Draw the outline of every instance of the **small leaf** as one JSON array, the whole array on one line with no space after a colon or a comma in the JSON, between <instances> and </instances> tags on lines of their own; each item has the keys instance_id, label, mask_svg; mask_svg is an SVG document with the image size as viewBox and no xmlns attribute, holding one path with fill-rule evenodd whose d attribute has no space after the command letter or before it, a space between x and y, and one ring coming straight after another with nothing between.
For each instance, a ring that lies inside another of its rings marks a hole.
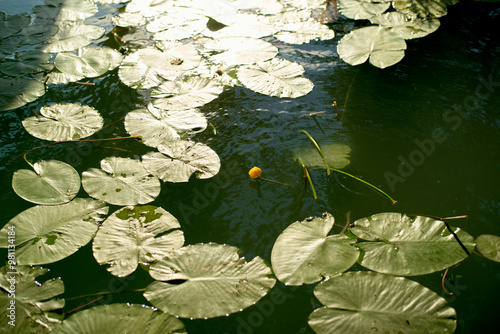
<instances>
[{"instance_id":1,"label":"small leaf","mask_svg":"<svg viewBox=\"0 0 500 334\"><path fill-rule=\"evenodd\" d=\"M482 255L491 260L496 262L500 262L500 237L493 235L479 235L476 239L477 248Z\"/></svg>"}]
</instances>

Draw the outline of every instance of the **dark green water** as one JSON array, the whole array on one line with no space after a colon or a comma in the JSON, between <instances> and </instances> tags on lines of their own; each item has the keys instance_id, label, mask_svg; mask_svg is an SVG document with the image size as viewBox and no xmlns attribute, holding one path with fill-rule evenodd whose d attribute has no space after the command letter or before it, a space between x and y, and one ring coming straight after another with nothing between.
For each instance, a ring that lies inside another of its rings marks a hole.
<instances>
[{"instance_id":1,"label":"dark green water","mask_svg":"<svg viewBox=\"0 0 500 334\"><path fill-rule=\"evenodd\" d=\"M476 237L482 234L500 235L499 131L500 127L500 41L498 33L500 10L498 5L486 3L452 6L437 32L423 39L409 42L404 61L383 71L367 64L353 67L341 61L334 50L341 33L332 41L314 42L301 46L279 45L281 57L301 63L316 87L309 95L295 99L282 99L263 96L243 88L233 88L201 109L218 131L216 137L209 129L193 138L214 148L222 160L220 175L208 180L193 180L187 184L163 184L161 194L153 204L161 206L179 219L188 244L212 241L239 247L247 259L260 256L269 262L272 247L278 235L292 222L327 212L334 214L340 231L349 212L351 221L379 212L393 211L411 214L425 214L443 217L467 214L468 218L452 222ZM102 78L92 80L97 86L84 86L73 84L54 86L40 99L20 109L0 114L1 225L32 205L17 197L10 184L14 170L28 167L22 158L7 163L21 153L46 142L32 137L22 128L21 121L43 105L55 102L78 102L97 108L108 125L123 117L141 101L136 92L121 84L115 71ZM189 333L313 333L307 324L308 315L321 304L312 295L313 286L293 288L277 283L271 292L256 305L236 314L208 320L183 320ZM447 285L453 296L446 295L441 288L441 273L413 278L447 299L458 313L458 333L489 333L498 327L497 318L500 311L500 265L473 254L453 271L455 278L454 285ZM124 280L114 277L94 261L90 243L70 257L56 263L44 266L52 270L40 280L61 276L66 288L65 298L114 289L122 282L124 290L144 288L153 280L141 268ZM381 187L399 202L395 207L385 198L365 187L341 176L327 176L324 170L311 170L319 200L314 202L309 187L303 195L303 168L291 157L295 148L310 145L306 136L297 132L305 129L321 143L345 143L352 148L351 163L345 170ZM108 156L138 157L149 150L139 143L122 141L103 144L58 145L38 150L28 155L30 161L55 159L70 163L81 173ZM109 296L95 304L122 302L148 304L140 293L122 293ZM268 182L250 183L246 172L254 165L262 168L265 177L292 184L292 188ZM127 136L121 121L94 135L93 139ZM66 302L65 312L81 306L93 298L85 298ZM326 111L317 117L325 133L321 132L311 117L298 116L317 111ZM332 105L337 100L341 121ZM104 45L115 46L112 41L102 41ZM135 154L119 151L114 147L131 151ZM88 197L82 189L78 197ZM6 2L0 1L0 11Z\"/></svg>"}]
</instances>

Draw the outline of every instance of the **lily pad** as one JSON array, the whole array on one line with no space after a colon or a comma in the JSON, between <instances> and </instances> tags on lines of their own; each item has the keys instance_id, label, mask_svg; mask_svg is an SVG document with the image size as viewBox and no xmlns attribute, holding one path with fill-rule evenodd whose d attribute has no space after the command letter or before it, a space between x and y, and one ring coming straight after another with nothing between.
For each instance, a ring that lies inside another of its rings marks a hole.
<instances>
[{"instance_id":1,"label":"lily pad","mask_svg":"<svg viewBox=\"0 0 500 334\"><path fill-rule=\"evenodd\" d=\"M83 334L108 333L133 333L154 334L158 333L169 334L186 334L183 322L170 315L141 305L119 304L108 304L94 307L78 312L65 320L50 333L55 334L72 334L76 333Z\"/></svg>"},{"instance_id":2,"label":"lily pad","mask_svg":"<svg viewBox=\"0 0 500 334\"><path fill-rule=\"evenodd\" d=\"M479 235L476 240L477 248L482 255L491 260L496 262L500 262L500 237L493 235Z\"/></svg>"},{"instance_id":3,"label":"lily pad","mask_svg":"<svg viewBox=\"0 0 500 334\"><path fill-rule=\"evenodd\" d=\"M115 68L121 63L122 58L121 54L117 51L107 47L103 48L89 47L80 48L79 55L67 52L59 53L54 60L55 65L59 71L78 77L85 77L89 78L98 77Z\"/></svg>"},{"instance_id":4,"label":"lily pad","mask_svg":"<svg viewBox=\"0 0 500 334\"><path fill-rule=\"evenodd\" d=\"M203 45L205 48L219 52L211 56L210 59L218 63L223 63L228 66L231 66L245 64L251 64L270 59L276 56L279 49L272 44L256 38L240 37L228 37L209 41Z\"/></svg>"},{"instance_id":5,"label":"lily pad","mask_svg":"<svg viewBox=\"0 0 500 334\"><path fill-rule=\"evenodd\" d=\"M300 64L283 59L273 58L273 59L252 65L247 65L240 67L237 73L238 78L244 86L259 93L271 96L294 98L306 95L313 89L314 85L309 79L303 77L304 69Z\"/></svg>"},{"instance_id":6,"label":"lily pad","mask_svg":"<svg viewBox=\"0 0 500 334\"><path fill-rule=\"evenodd\" d=\"M34 171L25 169L14 172L12 182L12 186L17 195L30 202L38 204L50 205L67 203L75 197L80 188L80 177L78 173L72 166L60 161L40 161L33 164Z\"/></svg>"},{"instance_id":7,"label":"lily pad","mask_svg":"<svg viewBox=\"0 0 500 334\"><path fill-rule=\"evenodd\" d=\"M367 26L353 31L343 37L336 47L339 55L343 60L352 65L360 65L370 58L370 63L376 67L383 68L393 65L400 61L404 56L404 51L406 48L405 40L397 33L386 27Z\"/></svg>"},{"instance_id":8,"label":"lily pad","mask_svg":"<svg viewBox=\"0 0 500 334\"><path fill-rule=\"evenodd\" d=\"M366 218L358 219L350 231L359 238L367 240L356 244L363 253L360 264L367 268L378 272L396 275L422 275L443 270L465 259L468 255L455 238L448 230L444 222L427 217L419 216L412 218L399 213L379 213ZM457 228L454 232L471 254L475 246L474 239L467 232Z\"/></svg>"},{"instance_id":9,"label":"lily pad","mask_svg":"<svg viewBox=\"0 0 500 334\"><path fill-rule=\"evenodd\" d=\"M71 51L89 45L94 39L98 39L104 34L105 30L101 27L94 25L86 25L79 21L63 21L58 24L59 29L57 33L50 37L47 42L39 47L41 51L48 52L54 52Z\"/></svg>"},{"instance_id":10,"label":"lily pad","mask_svg":"<svg viewBox=\"0 0 500 334\"><path fill-rule=\"evenodd\" d=\"M440 21L437 19L421 19L409 16L399 12L391 12L379 15L370 18L370 22L384 26L389 27L404 39L411 39L420 38L432 33L438 29L440 25Z\"/></svg>"},{"instance_id":11,"label":"lily pad","mask_svg":"<svg viewBox=\"0 0 500 334\"><path fill-rule=\"evenodd\" d=\"M328 235L334 224L334 218L330 213L326 213L321 217L309 218L303 221L294 223L287 227L277 239L273 247L271 257L273 270L278 279L286 285L294 285L309 284L317 282L323 278L338 274L347 270L356 262L359 256L359 251L352 245L356 241L344 235Z\"/></svg>"},{"instance_id":12,"label":"lily pad","mask_svg":"<svg viewBox=\"0 0 500 334\"><path fill-rule=\"evenodd\" d=\"M46 274L49 270L38 267L16 265L14 270L9 266L0 267L0 287L9 294L13 286L16 291L12 291L12 298L4 292L0 292L0 315L4 321L0 322L0 331L4 333L47 333L57 325L63 317L59 314L55 313L56 311L60 313L65 304L64 299L54 298L64 292L64 284L60 278L56 278L48 280L41 284L35 281L36 277ZM7 308L12 305L10 301L15 301L15 326L8 324L12 319L10 310ZM12 279L16 280L14 284Z\"/></svg>"},{"instance_id":13,"label":"lily pad","mask_svg":"<svg viewBox=\"0 0 500 334\"><path fill-rule=\"evenodd\" d=\"M238 256L239 250L235 247L227 245L211 244L199 244L181 248L169 254L163 259L150 267L150 275L158 281L149 284L143 296L156 307L175 316L186 318L212 318L236 312L254 304L269 292L275 283L271 270L259 256L249 262Z\"/></svg>"},{"instance_id":14,"label":"lily pad","mask_svg":"<svg viewBox=\"0 0 500 334\"><path fill-rule=\"evenodd\" d=\"M94 109L90 107L74 103L58 104L45 106L40 109L40 116L30 117L22 121L23 127L33 136L41 139L54 141L75 140L87 137L93 134L101 129L103 125L103 120L99 113Z\"/></svg>"},{"instance_id":15,"label":"lily pad","mask_svg":"<svg viewBox=\"0 0 500 334\"><path fill-rule=\"evenodd\" d=\"M279 32L274 35L277 39L289 44L302 44L310 42L312 40L326 40L333 39L335 35L333 30L328 28L327 26L316 21L311 19L305 22L300 22L287 24L282 27L282 31Z\"/></svg>"},{"instance_id":16,"label":"lily pad","mask_svg":"<svg viewBox=\"0 0 500 334\"><path fill-rule=\"evenodd\" d=\"M329 143L325 144L321 144L321 149L330 168L343 169L350 164L350 158L351 148L347 145L339 143ZM294 159L301 158L306 166L313 168L326 168L323 160L316 148L311 145L297 148L293 153Z\"/></svg>"},{"instance_id":17,"label":"lily pad","mask_svg":"<svg viewBox=\"0 0 500 334\"><path fill-rule=\"evenodd\" d=\"M93 253L97 263L108 265L107 270L115 276L126 276L134 272L139 264L147 264L162 258L169 252L182 247L184 243L183 232L179 230L180 224L174 216L160 207L148 206L128 206L118 210L108 217L101 225L93 241Z\"/></svg>"},{"instance_id":18,"label":"lily pad","mask_svg":"<svg viewBox=\"0 0 500 334\"><path fill-rule=\"evenodd\" d=\"M102 202L89 199L76 198L72 201L63 205L47 206L39 205L30 208L20 213L8 222L0 232L0 248L7 248L9 244L8 237L8 231L15 230L16 261L21 265L30 265L52 263L60 260L72 254L91 240L96 233L101 216L107 213L108 207Z\"/></svg>"},{"instance_id":19,"label":"lily pad","mask_svg":"<svg viewBox=\"0 0 500 334\"><path fill-rule=\"evenodd\" d=\"M456 311L447 304L445 299L418 283L405 278L371 272L348 272L332 278L319 284L314 290L314 294L325 307L317 309L310 315L308 323L317 334L335 333L344 333L361 334L378 332L383 333L406 333L410 334L431 333L453 333L456 328Z\"/></svg>"},{"instance_id":20,"label":"lily pad","mask_svg":"<svg viewBox=\"0 0 500 334\"><path fill-rule=\"evenodd\" d=\"M39 98L45 94L45 86L41 81L19 78L14 79L0 79L0 111L16 109Z\"/></svg>"},{"instance_id":21,"label":"lily pad","mask_svg":"<svg viewBox=\"0 0 500 334\"><path fill-rule=\"evenodd\" d=\"M46 53L40 51L32 50L16 53L16 60L4 59L3 63L0 64L0 72L13 77L19 77L38 73L52 70L53 64L48 62L48 59L50 59L50 55Z\"/></svg>"},{"instance_id":22,"label":"lily pad","mask_svg":"<svg viewBox=\"0 0 500 334\"><path fill-rule=\"evenodd\" d=\"M341 13L345 16L349 18L358 20L361 19L368 19L373 16L380 14L386 11L391 5L391 1L379 0L338 0L338 7Z\"/></svg>"},{"instance_id":23,"label":"lily pad","mask_svg":"<svg viewBox=\"0 0 500 334\"><path fill-rule=\"evenodd\" d=\"M411 16L416 16L422 18L438 18L443 16L447 14L447 10L446 5L448 1L452 3L455 1L427 0L399 0L394 2L393 7L399 12L407 14Z\"/></svg>"},{"instance_id":24,"label":"lily pad","mask_svg":"<svg viewBox=\"0 0 500 334\"><path fill-rule=\"evenodd\" d=\"M8 15L4 12L0 12L0 39L4 39L17 33L30 24L31 20L30 16L26 13L19 14L13 15Z\"/></svg>"},{"instance_id":25,"label":"lily pad","mask_svg":"<svg viewBox=\"0 0 500 334\"><path fill-rule=\"evenodd\" d=\"M204 115L196 109L180 110L165 110L157 108L150 103L146 109L140 109L129 112L125 118L125 127L128 133L132 136L142 136L141 140L144 144L152 147L156 147L163 142L174 141L180 139L180 134L187 133L195 133L205 130L207 126L207 121Z\"/></svg>"},{"instance_id":26,"label":"lily pad","mask_svg":"<svg viewBox=\"0 0 500 334\"><path fill-rule=\"evenodd\" d=\"M201 106L217 98L223 91L223 87L218 81L205 78L190 77L185 80L167 81L152 91L151 97L155 99L153 103L156 107L165 109L176 110L180 110L189 109Z\"/></svg>"},{"instance_id":27,"label":"lily pad","mask_svg":"<svg viewBox=\"0 0 500 334\"><path fill-rule=\"evenodd\" d=\"M36 16L40 18L62 21L67 20L77 21L78 20L83 20L97 13L97 6L92 1L82 0L45 0L46 5L40 5L33 7L33 11Z\"/></svg>"},{"instance_id":28,"label":"lily pad","mask_svg":"<svg viewBox=\"0 0 500 334\"><path fill-rule=\"evenodd\" d=\"M159 179L148 174L140 161L134 159L113 157L109 157L101 160L101 169L92 168L82 173L82 185L89 195L93 197L115 205L132 205L149 203L155 199L159 194L161 189Z\"/></svg>"},{"instance_id":29,"label":"lily pad","mask_svg":"<svg viewBox=\"0 0 500 334\"><path fill-rule=\"evenodd\" d=\"M142 156L144 166L150 173L167 182L188 182L192 174L195 173L197 178L201 179L205 179L213 177L219 172L220 166L220 160L218 154L205 144L188 141L177 140L169 143L162 144L157 147L159 152L150 152Z\"/></svg>"}]
</instances>

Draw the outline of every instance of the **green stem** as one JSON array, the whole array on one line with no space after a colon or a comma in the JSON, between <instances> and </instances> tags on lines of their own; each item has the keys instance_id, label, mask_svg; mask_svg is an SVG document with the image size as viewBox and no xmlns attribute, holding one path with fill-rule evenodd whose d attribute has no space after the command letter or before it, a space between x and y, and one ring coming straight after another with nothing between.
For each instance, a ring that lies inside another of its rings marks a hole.
<instances>
[{"instance_id":1,"label":"green stem","mask_svg":"<svg viewBox=\"0 0 500 334\"><path fill-rule=\"evenodd\" d=\"M321 148L314 138L306 131L304 130L300 130L300 132L302 132L306 134L309 138L318 152L322 158L324 163L327 170L327 175L330 175L330 168L323 153Z\"/></svg>"},{"instance_id":2,"label":"green stem","mask_svg":"<svg viewBox=\"0 0 500 334\"><path fill-rule=\"evenodd\" d=\"M28 161L26 157L27 153L23 155L24 160L34 169L34 166Z\"/></svg>"},{"instance_id":3,"label":"green stem","mask_svg":"<svg viewBox=\"0 0 500 334\"><path fill-rule=\"evenodd\" d=\"M386 197L395 205L398 202L395 200L389 195L379 188L355 176L343 171L338 169L332 168L333 171L343 174L352 178L356 180L361 182L371 188L380 193Z\"/></svg>"},{"instance_id":4,"label":"green stem","mask_svg":"<svg viewBox=\"0 0 500 334\"><path fill-rule=\"evenodd\" d=\"M260 179L271 182L283 185L290 186L292 185L285 183L284 183L270 179L259 177L259 179Z\"/></svg>"},{"instance_id":5,"label":"green stem","mask_svg":"<svg viewBox=\"0 0 500 334\"><path fill-rule=\"evenodd\" d=\"M312 179L307 169L307 168L300 157L297 157L303 168L305 178L308 180L312 190L314 199L316 202L318 199L317 194L316 194Z\"/></svg>"},{"instance_id":6,"label":"green stem","mask_svg":"<svg viewBox=\"0 0 500 334\"><path fill-rule=\"evenodd\" d=\"M217 134L217 132L215 127L210 121L209 124L211 127L213 131L214 136L218 135Z\"/></svg>"}]
</instances>

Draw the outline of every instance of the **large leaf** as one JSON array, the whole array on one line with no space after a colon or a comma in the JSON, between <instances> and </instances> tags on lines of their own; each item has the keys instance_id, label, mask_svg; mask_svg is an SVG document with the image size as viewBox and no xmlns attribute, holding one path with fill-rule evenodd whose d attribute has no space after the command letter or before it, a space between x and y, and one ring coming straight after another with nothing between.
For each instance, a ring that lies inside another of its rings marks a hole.
<instances>
[{"instance_id":1,"label":"large leaf","mask_svg":"<svg viewBox=\"0 0 500 334\"><path fill-rule=\"evenodd\" d=\"M186 318L209 318L221 316L239 311L254 304L261 298L274 286L275 282L271 270L259 256L249 262L239 257L237 248L228 245L208 244L199 244L191 246L184 247L169 254L162 260L150 266L150 275L158 281L150 284L143 295L156 307L173 315Z\"/></svg>"},{"instance_id":2,"label":"large leaf","mask_svg":"<svg viewBox=\"0 0 500 334\"><path fill-rule=\"evenodd\" d=\"M67 52L59 53L55 58L54 63L58 70L64 73L79 77L87 77L89 78L98 77L115 68L120 64L122 57L118 51L108 48L85 47L80 50L79 55Z\"/></svg>"},{"instance_id":3,"label":"large leaf","mask_svg":"<svg viewBox=\"0 0 500 334\"><path fill-rule=\"evenodd\" d=\"M0 332L5 333L17 333L21 334L30 333L47 333L60 322L61 316L52 311L59 311L60 313L65 304L64 299L53 298L64 293L64 284L60 278L56 278L48 280L41 284L35 281L36 277L46 274L49 270L38 267L24 266L12 266L8 265L0 268L0 287L8 293L0 292L0 316L4 319L0 323ZM7 308L12 307L11 301L15 301L14 305L15 309L13 317L11 311ZM10 320L15 326L9 324Z\"/></svg>"},{"instance_id":4,"label":"large leaf","mask_svg":"<svg viewBox=\"0 0 500 334\"><path fill-rule=\"evenodd\" d=\"M64 21L58 24L59 29L57 33L49 38L47 42L40 47L41 50L45 52L52 52L71 51L88 45L95 39L99 38L104 34L105 30L101 27L93 25L86 25L78 21Z\"/></svg>"},{"instance_id":5,"label":"large leaf","mask_svg":"<svg viewBox=\"0 0 500 334\"><path fill-rule=\"evenodd\" d=\"M70 20L75 21L84 19L92 16L98 12L97 7L92 1L82 0L45 0L46 5L41 5L33 7L33 11L36 16L40 18L62 21L65 20Z\"/></svg>"},{"instance_id":6,"label":"large leaf","mask_svg":"<svg viewBox=\"0 0 500 334\"><path fill-rule=\"evenodd\" d=\"M184 242L183 232L179 230L180 225L175 217L160 207L148 206L128 206L118 210L108 217L100 227L93 242L93 254L98 263L108 265L107 270L115 276L126 276L134 272L139 263L146 264L162 258L169 252L183 246Z\"/></svg>"},{"instance_id":7,"label":"large leaf","mask_svg":"<svg viewBox=\"0 0 500 334\"><path fill-rule=\"evenodd\" d=\"M103 120L99 113L94 109L90 107L74 103L58 104L45 106L40 109L41 117L36 116L27 118L21 122L28 132L35 137L46 140L59 141L80 139L91 135L100 130L103 125Z\"/></svg>"},{"instance_id":8,"label":"large leaf","mask_svg":"<svg viewBox=\"0 0 500 334\"><path fill-rule=\"evenodd\" d=\"M248 65L240 67L237 73L238 78L244 86L252 90L266 95L273 96L295 98L308 94L312 90L314 86L311 81L303 76L304 70L302 66L296 63L287 60L274 58L268 61L260 62L254 65Z\"/></svg>"},{"instance_id":9,"label":"large leaf","mask_svg":"<svg viewBox=\"0 0 500 334\"><path fill-rule=\"evenodd\" d=\"M196 49L190 45L174 44L163 51L156 48L145 48L128 55L123 61L119 70L119 76L122 82L133 88L145 89L158 86L163 81L168 78L170 79L180 75L187 70L197 67L201 61L201 57Z\"/></svg>"},{"instance_id":10,"label":"large leaf","mask_svg":"<svg viewBox=\"0 0 500 334\"><path fill-rule=\"evenodd\" d=\"M395 64L401 60L404 56L404 51L406 48L405 40L395 32L386 27L367 26L353 31L343 37L336 47L339 55L343 60L352 65L358 65L363 63L369 58L372 65L380 68L384 68Z\"/></svg>"},{"instance_id":11,"label":"large leaf","mask_svg":"<svg viewBox=\"0 0 500 334\"><path fill-rule=\"evenodd\" d=\"M33 164L34 171L25 169L16 171L13 175L12 186L17 195L26 200L34 203L47 205L62 204L68 202L74 198L80 189L80 177L77 171L71 166L60 161L40 161Z\"/></svg>"},{"instance_id":12,"label":"large leaf","mask_svg":"<svg viewBox=\"0 0 500 334\"><path fill-rule=\"evenodd\" d=\"M477 248L482 255L489 259L493 261L500 262L500 237L493 235L488 235L484 234L486 235L481 235L477 237L476 241L477 245Z\"/></svg>"},{"instance_id":13,"label":"large leaf","mask_svg":"<svg viewBox=\"0 0 500 334\"><path fill-rule=\"evenodd\" d=\"M18 78L16 79L0 79L0 111L3 111L15 109L35 100L39 97L45 95L45 85L41 82L34 80Z\"/></svg>"},{"instance_id":14,"label":"large leaf","mask_svg":"<svg viewBox=\"0 0 500 334\"><path fill-rule=\"evenodd\" d=\"M125 118L125 127L128 133L132 136L140 135L144 144L152 147L156 147L161 143L180 139L180 135L184 133L190 133L199 132L205 130L207 126L207 121L204 115L196 109L180 110L165 110L159 109L150 104L146 109L140 109L129 112Z\"/></svg>"},{"instance_id":15,"label":"large leaf","mask_svg":"<svg viewBox=\"0 0 500 334\"><path fill-rule=\"evenodd\" d=\"M111 304L98 306L78 312L65 320L50 333L55 334L76 334L116 333L167 334L186 334L183 323L171 315L157 311L151 308L139 305L121 304Z\"/></svg>"},{"instance_id":16,"label":"large leaf","mask_svg":"<svg viewBox=\"0 0 500 334\"><path fill-rule=\"evenodd\" d=\"M301 44L308 43L312 40L317 40L315 39L324 40L333 39L335 35L333 30L328 28L327 26L311 19L305 22L300 22L287 24L283 26L282 31L275 34L276 38L286 43L293 44Z\"/></svg>"},{"instance_id":17,"label":"large leaf","mask_svg":"<svg viewBox=\"0 0 500 334\"><path fill-rule=\"evenodd\" d=\"M220 160L216 152L205 144L188 141L177 140L170 143L162 144L158 146L158 152L150 152L142 156L144 166L150 173L167 182L188 182L192 174L196 172L196 177L200 179L205 179L213 177L219 172L220 166Z\"/></svg>"},{"instance_id":18,"label":"large leaf","mask_svg":"<svg viewBox=\"0 0 500 334\"><path fill-rule=\"evenodd\" d=\"M176 110L181 110L193 108L201 106L217 98L223 91L223 86L217 81L204 78L189 77L185 80L167 81L152 91L151 96L156 99L152 102L156 107L165 109Z\"/></svg>"},{"instance_id":19,"label":"large leaf","mask_svg":"<svg viewBox=\"0 0 500 334\"><path fill-rule=\"evenodd\" d=\"M143 204L151 202L159 195L161 188L158 178L150 176L140 161L134 159L113 157L109 157L101 160L101 169L92 168L82 173L82 185L89 195L93 197L115 205L128 205Z\"/></svg>"},{"instance_id":20,"label":"large leaf","mask_svg":"<svg viewBox=\"0 0 500 334\"><path fill-rule=\"evenodd\" d=\"M340 12L344 15L349 18L358 20L361 19L367 19L371 17L382 13L386 11L391 5L391 1L381 0L338 0L338 5Z\"/></svg>"},{"instance_id":21,"label":"large leaf","mask_svg":"<svg viewBox=\"0 0 500 334\"><path fill-rule=\"evenodd\" d=\"M453 333L456 327L456 313L454 309L447 305L446 300L427 288L418 283L405 278L370 272L348 272L332 278L318 285L314 290L314 294L325 307L317 309L310 315L308 323L317 334L336 333L365 334L370 333L401 333L410 334L433 333Z\"/></svg>"},{"instance_id":22,"label":"large leaf","mask_svg":"<svg viewBox=\"0 0 500 334\"><path fill-rule=\"evenodd\" d=\"M102 202L89 199L77 198L68 203L54 206L46 206L40 205L32 207L20 213L8 222L0 232L0 247L7 248L9 244L8 237L8 231L15 230L16 259L19 264L44 264L58 261L72 254L91 240L96 233L101 216L107 213L108 208Z\"/></svg>"},{"instance_id":23,"label":"large leaf","mask_svg":"<svg viewBox=\"0 0 500 334\"><path fill-rule=\"evenodd\" d=\"M334 217L327 212L321 217L309 218L303 221L294 223L287 227L277 239L273 247L271 257L273 270L278 279L287 285L297 285L314 283L319 281L324 277L332 276L347 270L355 263L359 256L359 251L352 244L356 241L343 235L328 235L334 224Z\"/></svg>"},{"instance_id":24,"label":"large leaf","mask_svg":"<svg viewBox=\"0 0 500 334\"><path fill-rule=\"evenodd\" d=\"M440 25L440 21L437 19L422 19L411 17L399 12L391 12L379 15L370 18L370 22L384 26L389 27L404 39L414 39L423 37L437 30Z\"/></svg>"},{"instance_id":25,"label":"large leaf","mask_svg":"<svg viewBox=\"0 0 500 334\"><path fill-rule=\"evenodd\" d=\"M379 213L366 218L360 219L354 222L351 232L361 239L368 240L364 242L358 242L357 245L363 253L360 264L372 270L395 275L422 275L445 269L465 259L468 255L455 238L448 230L444 222L427 217L419 216L412 218L399 213ZM470 253L473 251L475 245L472 236L460 229L453 231Z\"/></svg>"},{"instance_id":26,"label":"large leaf","mask_svg":"<svg viewBox=\"0 0 500 334\"><path fill-rule=\"evenodd\" d=\"M203 45L204 47L211 50L218 51L218 53L210 57L214 62L223 63L228 66L244 64L251 64L270 59L276 56L278 52L278 48L272 44L256 38L238 37L229 37L209 41Z\"/></svg>"}]
</instances>

